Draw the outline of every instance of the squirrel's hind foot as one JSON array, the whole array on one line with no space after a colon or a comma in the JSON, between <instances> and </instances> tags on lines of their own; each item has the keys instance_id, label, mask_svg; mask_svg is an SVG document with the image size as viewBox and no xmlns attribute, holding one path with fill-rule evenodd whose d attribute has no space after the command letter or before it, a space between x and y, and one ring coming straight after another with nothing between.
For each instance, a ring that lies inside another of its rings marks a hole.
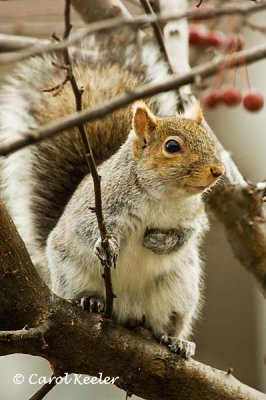
<instances>
[{"instance_id":1,"label":"squirrel's hind foot","mask_svg":"<svg viewBox=\"0 0 266 400\"><path fill-rule=\"evenodd\" d=\"M80 307L84 310L88 311L92 313L100 313L104 311L105 305L105 301L103 297L101 296L97 296L96 294L92 296L85 296L80 299L79 302Z\"/></svg>"},{"instance_id":2,"label":"squirrel's hind foot","mask_svg":"<svg viewBox=\"0 0 266 400\"><path fill-rule=\"evenodd\" d=\"M189 358L194 356L196 347L195 343L185 340L178 339L177 337L167 336L169 335L163 335L161 338L162 343L166 344L170 349L172 351L178 354L182 357L186 359L190 359Z\"/></svg>"}]
</instances>

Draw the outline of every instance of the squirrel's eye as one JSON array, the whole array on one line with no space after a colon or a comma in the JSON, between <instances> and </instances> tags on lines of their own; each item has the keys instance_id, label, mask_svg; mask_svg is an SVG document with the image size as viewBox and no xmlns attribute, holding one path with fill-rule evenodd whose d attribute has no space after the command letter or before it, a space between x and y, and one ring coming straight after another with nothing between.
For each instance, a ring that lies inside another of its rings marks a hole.
<instances>
[{"instance_id":1,"label":"squirrel's eye","mask_svg":"<svg viewBox=\"0 0 266 400\"><path fill-rule=\"evenodd\" d=\"M175 140L171 139L172 140L168 140L165 144L165 149L168 153L172 153L179 152L181 149L181 147L179 143Z\"/></svg>"}]
</instances>

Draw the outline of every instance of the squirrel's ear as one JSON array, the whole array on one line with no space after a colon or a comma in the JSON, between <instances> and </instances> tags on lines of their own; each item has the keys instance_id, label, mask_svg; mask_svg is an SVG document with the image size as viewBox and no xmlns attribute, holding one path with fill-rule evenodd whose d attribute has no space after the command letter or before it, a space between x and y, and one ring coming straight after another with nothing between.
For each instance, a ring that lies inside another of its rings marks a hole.
<instances>
[{"instance_id":1,"label":"squirrel's ear","mask_svg":"<svg viewBox=\"0 0 266 400\"><path fill-rule=\"evenodd\" d=\"M157 125L157 121L155 116L152 113L146 104L142 101L138 101L134 103L133 108L133 129L135 133L138 137L143 139L147 138L148 135L149 137L149 133L155 129Z\"/></svg>"},{"instance_id":2,"label":"squirrel's ear","mask_svg":"<svg viewBox=\"0 0 266 400\"><path fill-rule=\"evenodd\" d=\"M203 119L203 114L201 105L199 101L198 101L194 103L193 104L190 109L186 112L185 111L184 117L195 121L196 123L200 125Z\"/></svg>"}]
</instances>

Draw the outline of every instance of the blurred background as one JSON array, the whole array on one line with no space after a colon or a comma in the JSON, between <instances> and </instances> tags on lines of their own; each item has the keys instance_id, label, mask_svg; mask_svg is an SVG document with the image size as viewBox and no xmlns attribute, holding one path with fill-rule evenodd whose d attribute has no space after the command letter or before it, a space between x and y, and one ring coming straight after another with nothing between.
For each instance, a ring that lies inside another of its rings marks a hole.
<instances>
[{"instance_id":1,"label":"blurred background","mask_svg":"<svg viewBox=\"0 0 266 400\"><path fill-rule=\"evenodd\" d=\"M224 235L223 227L211 217L212 226L205 242L206 273L205 304L201 320L196 327L194 340L197 344L196 359L219 369L226 370L230 367L234 369L234 375L243 382L265 392L266 388L266 304L253 279L235 259ZM207 120L225 146L229 150L244 176L254 182L266 180L266 108L256 114L249 113L241 107L232 109L222 107L205 113ZM0 33L50 38L53 32L59 34L63 31L62 12L64 5L64 0L38 2L31 0L18 0L14 1L0 1ZM51 373L48 362L40 358L24 355L14 355L0 358L0 399L6 400L27 399L38 389L38 385L30 385L27 381L31 373L49 377ZM89 399L125 399L127 394L113 386L101 385L87 385L83 386L70 384L71 385L59 385L45 397L51 400ZM252 87L260 89L266 98L266 61L262 61L248 67L249 74ZM265 36L255 31L244 30L246 48L265 41ZM25 375L25 383L16 386L12 380L16 373ZM262 13L251 19L262 24L266 22L266 13ZM79 18L74 12L72 20L74 27L83 26ZM1 67L0 72L0 84L4 71ZM125 4L132 6L132 0L127 0ZM241 87L241 78L238 83Z\"/></svg>"}]
</instances>

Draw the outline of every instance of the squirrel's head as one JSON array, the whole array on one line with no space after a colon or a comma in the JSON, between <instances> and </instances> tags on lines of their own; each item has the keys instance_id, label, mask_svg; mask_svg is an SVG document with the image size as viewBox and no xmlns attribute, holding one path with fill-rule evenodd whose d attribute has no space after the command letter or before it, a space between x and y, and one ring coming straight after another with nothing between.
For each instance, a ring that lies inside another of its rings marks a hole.
<instances>
[{"instance_id":1,"label":"squirrel's head","mask_svg":"<svg viewBox=\"0 0 266 400\"><path fill-rule=\"evenodd\" d=\"M141 159L142 164L147 171L155 173L165 185L182 189L192 194L201 192L215 184L224 173L225 169L219 159L215 143L209 132L201 125L202 119L202 113L200 105L196 104L195 108L189 118L171 117L155 117L144 102L139 101L134 104L133 111L133 131L130 138L134 157Z\"/></svg>"}]
</instances>

